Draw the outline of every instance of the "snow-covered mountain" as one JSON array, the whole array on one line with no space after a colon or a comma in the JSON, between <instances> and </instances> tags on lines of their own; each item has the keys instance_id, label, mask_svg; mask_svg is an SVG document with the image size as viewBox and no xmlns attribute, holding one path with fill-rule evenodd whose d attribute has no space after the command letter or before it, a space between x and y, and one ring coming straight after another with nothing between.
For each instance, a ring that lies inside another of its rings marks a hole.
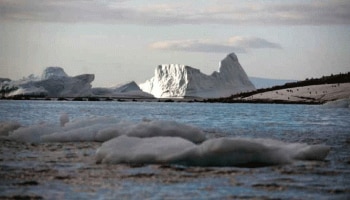
<instances>
[{"instance_id":1,"label":"snow-covered mountain","mask_svg":"<svg viewBox=\"0 0 350 200\"><path fill-rule=\"evenodd\" d=\"M96 88L92 88L92 94L95 96L114 97L118 97L137 98L154 98L153 95L150 94L142 91L137 84L133 81L131 81L131 82L113 87L109 88L102 88L104 87Z\"/></svg>"},{"instance_id":2,"label":"snow-covered mountain","mask_svg":"<svg viewBox=\"0 0 350 200\"><path fill-rule=\"evenodd\" d=\"M36 77L32 75L17 81L7 81L1 83L1 87L2 91L7 91L6 97L9 97L22 95L25 96L36 96L59 97L68 97L87 96L91 95L91 83L94 79L94 74L84 74L72 77L68 76L61 67L48 67L42 73L41 77Z\"/></svg>"},{"instance_id":3,"label":"snow-covered mountain","mask_svg":"<svg viewBox=\"0 0 350 200\"><path fill-rule=\"evenodd\" d=\"M150 93L159 98L176 97L201 97L206 98L225 97L240 92L254 90L254 86L241 66L236 55L232 53L222 60L220 64L219 71L209 75L201 73L200 70L188 66L175 64L168 64L160 65L156 68L154 77L139 85L142 90L148 93Z\"/></svg>"}]
</instances>

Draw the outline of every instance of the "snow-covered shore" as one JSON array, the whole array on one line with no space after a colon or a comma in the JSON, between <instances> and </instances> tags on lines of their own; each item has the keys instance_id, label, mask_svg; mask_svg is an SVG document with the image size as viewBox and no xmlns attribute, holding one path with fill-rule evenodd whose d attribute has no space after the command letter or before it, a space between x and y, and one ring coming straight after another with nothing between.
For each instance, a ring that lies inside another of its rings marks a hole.
<instances>
[{"instance_id":1,"label":"snow-covered shore","mask_svg":"<svg viewBox=\"0 0 350 200\"><path fill-rule=\"evenodd\" d=\"M342 99L346 99L350 98L350 83L340 83L338 84L330 84L314 85L299 87L282 89L259 93L241 99L241 100L254 101L282 101L287 103L289 102L293 103L294 102L301 102L310 103L314 102L323 103L337 100Z\"/></svg>"}]
</instances>

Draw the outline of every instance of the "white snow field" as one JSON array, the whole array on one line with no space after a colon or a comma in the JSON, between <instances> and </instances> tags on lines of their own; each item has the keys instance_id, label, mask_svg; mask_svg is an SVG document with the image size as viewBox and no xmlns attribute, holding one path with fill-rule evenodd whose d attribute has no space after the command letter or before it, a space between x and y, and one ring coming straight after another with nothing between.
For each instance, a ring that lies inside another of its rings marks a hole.
<instances>
[{"instance_id":1,"label":"white snow field","mask_svg":"<svg viewBox=\"0 0 350 200\"><path fill-rule=\"evenodd\" d=\"M155 75L144 83L140 84L140 88L144 91L153 95L158 98L164 98L175 97L179 98L186 97L200 97L205 98L226 97L239 92L250 91L255 89L254 85L252 84L244 70L241 66L236 55L232 53L228 55L220 63L219 71L208 75L201 73L200 70L188 66L177 64L167 64L159 65L155 70Z\"/></svg>"},{"instance_id":2,"label":"white snow field","mask_svg":"<svg viewBox=\"0 0 350 200\"><path fill-rule=\"evenodd\" d=\"M244 98L248 100L281 100L295 102L308 102L312 101L327 102L342 99L350 99L350 83L340 83L338 84L329 84L315 85L300 87L290 88L284 89L265 92L257 94Z\"/></svg>"}]
</instances>

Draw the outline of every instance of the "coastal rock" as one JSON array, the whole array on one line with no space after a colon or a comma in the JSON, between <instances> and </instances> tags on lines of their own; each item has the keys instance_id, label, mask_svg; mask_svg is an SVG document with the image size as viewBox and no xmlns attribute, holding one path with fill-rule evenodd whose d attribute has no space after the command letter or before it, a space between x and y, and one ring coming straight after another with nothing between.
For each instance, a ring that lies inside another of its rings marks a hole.
<instances>
[{"instance_id":1,"label":"coastal rock","mask_svg":"<svg viewBox=\"0 0 350 200\"><path fill-rule=\"evenodd\" d=\"M252 84L244 70L241 66L236 55L232 53L222 60L220 64L219 71L209 75L204 74L198 69L193 68L189 66L176 64L167 64L159 65L155 70L155 75L144 83L139 85L143 91L150 93L159 98L176 97L195 97L212 98L229 96L236 93L253 90L255 89L254 85Z\"/></svg>"}]
</instances>

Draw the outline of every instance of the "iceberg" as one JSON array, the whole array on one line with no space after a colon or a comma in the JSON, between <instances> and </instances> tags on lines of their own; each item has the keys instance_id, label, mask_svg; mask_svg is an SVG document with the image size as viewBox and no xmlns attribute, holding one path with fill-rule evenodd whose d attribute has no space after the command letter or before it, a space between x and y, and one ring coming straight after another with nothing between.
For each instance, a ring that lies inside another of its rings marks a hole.
<instances>
[{"instance_id":1,"label":"iceberg","mask_svg":"<svg viewBox=\"0 0 350 200\"><path fill-rule=\"evenodd\" d=\"M68 76L61 67L47 67L43 72L40 78L33 75L28 76L28 77L21 80L16 81L12 81L2 82L1 85L2 90L7 88L6 93L7 91L6 97L21 96L37 96L60 97L68 97L87 96L91 96L91 83L94 79L94 74L84 74L72 77Z\"/></svg>"},{"instance_id":2,"label":"iceberg","mask_svg":"<svg viewBox=\"0 0 350 200\"><path fill-rule=\"evenodd\" d=\"M110 97L129 98L154 98L154 96L148 93L142 91L136 83L137 82L132 81L125 84L118 85L114 87L108 88L102 87L92 88L92 94L95 96Z\"/></svg>"},{"instance_id":3,"label":"iceberg","mask_svg":"<svg viewBox=\"0 0 350 200\"><path fill-rule=\"evenodd\" d=\"M72 77L67 75L62 67L47 67L43 72L41 76L39 77L31 75L20 80L12 81L9 79L0 78L0 93L2 93L3 97L28 96L35 97L83 97L87 96L104 97L129 98L154 98L154 96L141 90L137 84L133 81L110 88L100 87L92 88L91 84L94 79L94 74L84 74Z\"/></svg>"},{"instance_id":4,"label":"iceberg","mask_svg":"<svg viewBox=\"0 0 350 200\"><path fill-rule=\"evenodd\" d=\"M209 98L226 97L236 93L253 90L256 89L240 64L237 57L234 53L232 53L220 62L219 72L215 72L210 75L207 75L203 73L198 69L193 68L189 66L177 64L167 64L159 65L155 70L155 75L144 83L140 84L140 88L144 91L153 95L158 98L179 97L196 97Z\"/></svg>"}]
</instances>

